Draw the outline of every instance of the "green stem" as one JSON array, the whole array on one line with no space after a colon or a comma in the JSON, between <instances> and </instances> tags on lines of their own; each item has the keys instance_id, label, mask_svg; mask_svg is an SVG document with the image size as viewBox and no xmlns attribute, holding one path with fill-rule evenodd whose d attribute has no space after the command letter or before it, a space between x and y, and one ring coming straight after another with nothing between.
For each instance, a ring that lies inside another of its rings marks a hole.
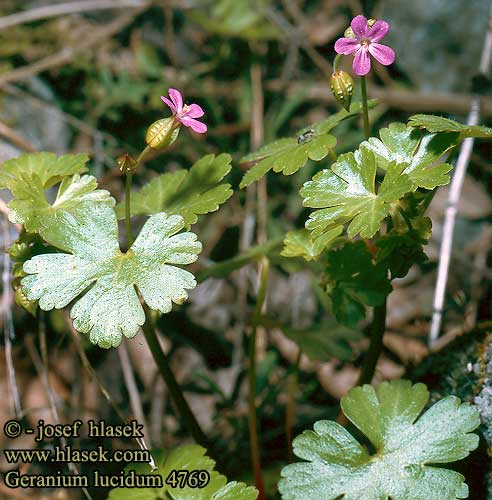
<instances>
[{"instance_id":1,"label":"green stem","mask_svg":"<svg viewBox=\"0 0 492 500\"><path fill-rule=\"evenodd\" d=\"M249 341L248 389L248 422L251 450L251 456L256 488L259 492L258 500L265 500L265 493L261 465L259 440L256 409L256 347L257 327L261 318L266 296L269 270L269 262L267 258L263 258L261 263L260 274L260 283L256 301L255 312L253 320L253 327Z\"/></svg>"},{"instance_id":2,"label":"green stem","mask_svg":"<svg viewBox=\"0 0 492 500\"><path fill-rule=\"evenodd\" d=\"M333 71L335 74L338 70L339 64L341 59L343 55L338 53L334 60L333 65Z\"/></svg>"},{"instance_id":3,"label":"green stem","mask_svg":"<svg viewBox=\"0 0 492 500\"><path fill-rule=\"evenodd\" d=\"M292 446L292 431L295 419L295 396L297 391L299 367L302 353L301 349L299 349L293 370L289 377L287 397L285 423L288 452L289 462L293 462L294 458Z\"/></svg>"},{"instance_id":4,"label":"green stem","mask_svg":"<svg viewBox=\"0 0 492 500\"><path fill-rule=\"evenodd\" d=\"M371 327L371 336L369 349L364 360L359 378L358 385L368 384L372 382L378 360L382 351L383 345L383 337L385 332L386 320L386 298L383 304L374 308L374 315Z\"/></svg>"},{"instance_id":5,"label":"green stem","mask_svg":"<svg viewBox=\"0 0 492 500\"><path fill-rule=\"evenodd\" d=\"M333 149L330 148L328 151L328 154L330 158L333 162L336 162L337 160L337 156Z\"/></svg>"},{"instance_id":6,"label":"green stem","mask_svg":"<svg viewBox=\"0 0 492 500\"><path fill-rule=\"evenodd\" d=\"M134 240L132 232L131 221L131 207L130 203L131 199L131 187L132 183L133 173L141 163L144 157L148 152L151 148L147 145L142 151L138 157L134 165L132 170L126 172L125 191L125 229L126 233L127 247L130 248Z\"/></svg>"},{"instance_id":7,"label":"green stem","mask_svg":"<svg viewBox=\"0 0 492 500\"><path fill-rule=\"evenodd\" d=\"M161 346L156 333L154 325L151 324L151 311L145 303L144 305L145 321L142 327L143 332L155 362L167 386L172 400L175 405L189 432L197 443L207 448L209 443L206 437L192 412L173 374L166 356ZM130 205L131 197L131 186L133 173L128 171L126 175L125 196L125 223L127 243L129 249L134 241L132 233ZM151 149L148 145L141 153L137 159L135 164L133 170L139 165L146 153Z\"/></svg>"},{"instance_id":8,"label":"green stem","mask_svg":"<svg viewBox=\"0 0 492 500\"><path fill-rule=\"evenodd\" d=\"M147 342L153 357L169 391L172 400L175 405L189 432L197 443L207 448L210 443L208 441L200 426L192 412L171 370L167 357L162 349L154 328L150 321L150 311L148 307L144 305L146 320L142 328Z\"/></svg>"},{"instance_id":9,"label":"green stem","mask_svg":"<svg viewBox=\"0 0 492 500\"><path fill-rule=\"evenodd\" d=\"M133 173L129 171L126 175L125 190L125 227L126 233L127 247L130 248L134 240L132 232L131 221L130 203L131 195L131 189Z\"/></svg>"},{"instance_id":10,"label":"green stem","mask_svg":"<svg viewBox=\"0 0 492 500\"><path fill-rule=\"evenodd\" d=\"M366 87L366 77L362 75L360 79L361 91L361 95L363 107L363 115L364 131L365 137L367 140L370 136L370 130L368 110L367 88Z\"/></svg>"}]
</instances>

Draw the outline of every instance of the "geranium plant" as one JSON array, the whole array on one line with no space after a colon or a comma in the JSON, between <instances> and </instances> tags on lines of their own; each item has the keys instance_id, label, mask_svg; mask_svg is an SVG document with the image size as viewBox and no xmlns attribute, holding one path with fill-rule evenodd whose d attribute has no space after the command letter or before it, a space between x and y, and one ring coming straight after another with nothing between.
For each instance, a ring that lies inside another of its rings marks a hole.
<instances>
[{"instance_id":1,"label":"geranium plant","mask_svg":"<svg viewBox=\"0 0 492 500\"><path fill-rule=\"evenodd\" d=\"M349 341L361 339L360 323L369 318L370 343L364 355L357 385L340 401L343 414L363 435L359 441L341 424L325 418L293 440L292 453L305 461L284 466L278 488L283 500L452 500L468 498L468 489L463 476L440 465L463 459L478 446L478 436L472 432L480 425L477 409L450 395L426 409L430 394L424 385L402 380L371 386L382 347L386 324L387 300L394 279L405 277L413 265L425 262L424 246L431 236L431 222L425 213L436 190L450 182L450 156L465 137L492 138L492 128L467 126L445 118L416 114L405 123L393 123L372 132L368 111L378 103L368 99L365 77L371 70L371 58L387 67L395 61L394 49L380 43L389 31L389 23L358 15L337 43L331 85L335 97L344 109L319 122L302 127L295 136L277 139L240 158L239 164L245 171L237 191L263 180L269 171L291 176L313 161L321 167L300 189L298 199L309 212L304 227L282 234L283 247L269 241L227 261L194 274L186 267L196 262L202 250L199 236L190 229L200 217L216 211L234 194L230 183L223 181L232 169L229 153L203 155L189 168L162 172L136 191L131 180L152 153L164 154L177 140L183 125L191 134L206 134L205 112L199 104L186 104L179 90L172 88L161 98L173 115L158 119L147 128L143 151L135 158L125 153L115 160L125 178L125 197L117 202L109 191L98 188L98 179L87 173L87 154L29 153L7 161L0 167L0 187L10 190L9 221L20 226L19 239L8 249L14 262L13 281L17 303L32 313L67 308L74 329L102 349L119 348L123 338L134 338L141 328L178 413L197 444L158 454L156 474L166 480L173 470L206 470L211 480L202 488L169 485L140 491L137 498L187 500L264 500L256 406L256 338L258 326L269 324L263 308L268 286L271 257L319 271L318 290L330 313L330 320L322 319L320 328L297 329L284 326L284 333L300 347L293 373L297 374L302 352L314 360L350 357ZM173 374L156 332L155 319L185 302L199 280L212 276L223 277L255 260L262 260L255 310L249 325L248 380L248 411L251 454L257 489L227 479L214 470L215 462L205 455L206 449L213 457L220 453L201 428ZM337 155L341 122L362 117L365 138L351 151ZM288 395L286 433L290 446L295 381ZM351 56L356 80L340 69L341 56ZM111 491L110 499L129 498L124 488ZM355 85L360 84L360 102L351 102ZM124 220L125 237L119 236L119 220ZM143 465L128 466L142 474ZM57 186L53 201L47 192Z\"/></svg>"}]
</instances>

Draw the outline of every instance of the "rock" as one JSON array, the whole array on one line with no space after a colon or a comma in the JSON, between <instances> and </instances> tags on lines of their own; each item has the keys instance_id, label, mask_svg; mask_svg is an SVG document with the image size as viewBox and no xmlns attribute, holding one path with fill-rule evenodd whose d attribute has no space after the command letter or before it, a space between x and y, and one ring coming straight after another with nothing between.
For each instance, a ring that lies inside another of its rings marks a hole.
<instances>
[{"instance_id":1,"label":"rock","mask_svg":"<svg viewBox=\"0 0 492 500\"><path fill-rule=\"evenodd\" d=\"M426 383L431 393L431 404L448 395L456 395L463 401L475 404L479 411L482 423L479 429L481 440L480 448L473 452L469 457L458 463L456 468L465 476L470 488L470 500L492 500L492 346L492 332L476 329L457 338L440 352L430 355L419 365L408 372L406 378Z\"/></svg>"}]
</instances>

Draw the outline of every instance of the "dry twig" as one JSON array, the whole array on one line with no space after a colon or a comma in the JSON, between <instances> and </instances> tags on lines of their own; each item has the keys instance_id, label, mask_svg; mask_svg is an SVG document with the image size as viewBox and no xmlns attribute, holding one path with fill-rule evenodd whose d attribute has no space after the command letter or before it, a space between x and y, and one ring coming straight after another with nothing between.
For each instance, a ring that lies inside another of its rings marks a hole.
<instances>
[{"instance_id":1,"label":"dry twig","mask_svg":"<svg viewBox=\"0 0 492 500\"><path fill-rule=\"evenodd\" d=\"M121 15L110 23L89 33L82 39L78 45L71 47L65 47L60 51L54 54L48 56L34 63L16 69L4 75L0 76L0 87L7 83L24 80L47 70L67 64L79 54L99 45L106 39L114 35L120 31L133 21L136 15L140 14L146 7L141 7Z\"/></svg>"},{"instance_id":2,"label":"dry twig","mask_svg":"<svg viewBox=\"0 0 492 500\"><path fill-rule=\"evenodd\" d=\"M82 0L43 6L5 16L0 18L0 29L4 29L16 25L69 14L81 13L88 11L128 8L133 8L145 6L149 3L147 0Z\"/></svg>"},{"instance_id":3,"label":"dry twig","mask_svg":"<svg viewBox=\"0 0 492 500\"><path fill-rule=\"evenodd\" d=\"M434 297L432 321L428 341L431 348L437 340L441 329L443 312L443 308L452 250L454 227L463 183L474 144L474 138L466 138L462 144L450 188L445 216L439 260L438 272ZM491 6L491 13L483 47L479 70L481 74L488 75L492 54L492 3ZM468 125L478 125L480 112L480 101L478 96L474 95L467 121Z\"/></svg>"}]
</instances>

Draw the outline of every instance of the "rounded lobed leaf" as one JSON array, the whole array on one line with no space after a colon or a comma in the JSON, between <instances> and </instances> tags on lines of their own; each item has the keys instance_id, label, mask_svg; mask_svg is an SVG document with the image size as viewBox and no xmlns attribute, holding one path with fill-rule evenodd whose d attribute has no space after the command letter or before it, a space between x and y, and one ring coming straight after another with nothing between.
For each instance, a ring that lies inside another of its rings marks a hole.
<instances>
[{"instance_id":1,"label":"rounded lobed leaf","mask_svg":"<svg viewBox=\"0 0 492 500\"><path fill-rule=\"evenodd\" d=\"M462 475L454 471L430 465L451 462L465 457L478 446L478 436L472 433L480 423L477 409L467 404L461 404L458 398L448 397L435 404L418 419L429 397L427 389L423 384L412 385L409 381L401 380L381 383L376 389L368 385L352 389L341 401L344 414L370 439L377 451L372 456L338 423L327 421L316 422L313 431L306 431L293 441L294 454L307 461L289 465L283 469L279 489L284 500L340 500L454 500L468 498L468 488Z\"/></svg>"}]
</instances>

